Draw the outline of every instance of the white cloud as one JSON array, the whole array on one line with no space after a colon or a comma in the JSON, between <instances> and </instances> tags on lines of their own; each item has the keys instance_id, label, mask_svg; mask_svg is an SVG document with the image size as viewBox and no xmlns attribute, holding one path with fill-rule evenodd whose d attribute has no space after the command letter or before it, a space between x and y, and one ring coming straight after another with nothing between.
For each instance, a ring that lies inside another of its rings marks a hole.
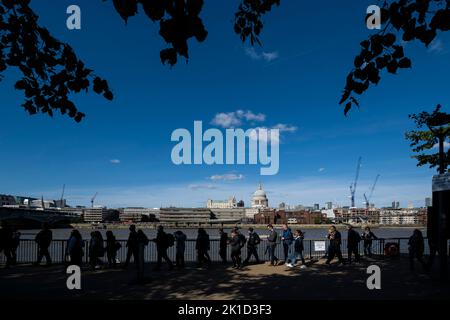
<instances>
[{"instance_id":1,"label":"white cloud","mask_svg":"<svg viewBox=\"0 0 450 320\"><path fill-rule=\"evenodd\" d=\"M295 126L293 126L286 124L285 124L280 123L272 127L274 129L279 129L280 132L290 132L292 133L297 131L299 129Z\"/></svg>"},{"instance_id":2,"label":"white cloud","mask_svg":"<svg viewBox=\"0 0 450 320\"><path fill-rule=\"evenodd\" d=\"M444 44L442 40L437 38L435 38L431 43L428 49L428 52L431 53L440 53L444 51Z\"/></svg>"},{"instance_id":3,"label":"white cloud","mask_svg":"<svg viewBox=\"0 0 450 320\"><path fill-rule=\"evenodd\" d=\"M244 179L244 175L240 174L225 174L223 175L214 175L208 178L211 179L209 180L217 181L224 180L222 181L227 181L240 180Z\"/></svg>"},{"instance_id":4,"label":"white cloud","mask_svg":"<svg viewBox=\"0 0 450 320\"><path fill-rule=\"evenodd\" d=\"M118 159L111 159L110 162L112 164L119 164L122 162Z\"/></svg>"},{"instance_id":5,"label":"white cloud","mask_svg":"<svg viewBox=\"0 0 450 320\"><path fill-rule=\"evenodd\" d=\"M450 147L450 143L448 141L444 141L444 149L448 148ZM437 142L433 147L433 149L439 149L439 145Z\"/></svg>"},{"instance_id":6,"label":"white cloud","mask_svg":"<svg viewBox=\"0 0 450 320\"><path fill-rule=\"evenodd\" d=\"M255 48L253 47L249 47L245 49L245 51L246 55L250 57L251 59L256 60L263 60L267 62L270 62L277 59L279 56L278 52L274 51L275 52L264 52L260 53L256 52Z\"/></svg>"},{"instance_id":7,"label":"white cloud","mask_svg":"<svg viewBox=\"0 0 450 320\"><path fill-rule=\"evenodd\" d=\"M246 111L242 110L237 110L236 113L237 117L241 119L244 119L248 121L264 122L266 119L266 115L261 113L256 114L249 110Z\"/></svg>"},{"instance_id":8,"label":"white cloud","mask_svg":"<svg viewBox=\"0 0 450 320\"><path fill-rule=\"evenodd\" d=\"M248 109L247 111L241 110L237 110L237 111L225 113L224 112L216 114L214 118L212 119L211 124L219 126L225 128L231 128L235 127L240 126L246 121L251 122L264 122L266 118L266 115L261 113L254 113Z\"/></svg>"},{"instance_id":9,"label":"white cloud","mask_svg":"<svg viewBox=\"0 0 450 320\"><path fill-rule=\"evenodd\" d=\"M321 172L325 171L325 168L321 167L323 168L319 168L318 171L319 172Z\"/></svg>"},{"instance_id":10,"label":"white cloud","mask_svg":"<svg viewBox=\"0 0 450 320\"><path fill-rule=\"evenodd\" d=\"M278 52L267 52L269 53L263 52L262 55L264 60L267 60L265 61L270 62L278 58L279 57Z\"/></svg>"},{"instance_id":11,"label":"white cloud","mask_svg":"<svg viewBox=\"0 0 450 320\"><path fill-rule=\"evenodd\" d=\"M270 142L274 144L279 144L280 142L280 135L274 139L271 138L271 133L270 133L268 128L266 127L256 127L250 134L250 139L262 141L268 143ZM262 129L267 130L267 134L264 134L263 131L259 131Z\"/></svg>"},{"instance_id":12,"label":"white cloud","mask_svg":"<svg viewBox=\"0 0 450 320\"><path fill-rule=\"evenodd\" d=\"M217 187L212 185L196 184L190 184L188 187L188 189L193 190L199 190L203 189L212 190L217 189Z\"/></svg>"}]
</instances>

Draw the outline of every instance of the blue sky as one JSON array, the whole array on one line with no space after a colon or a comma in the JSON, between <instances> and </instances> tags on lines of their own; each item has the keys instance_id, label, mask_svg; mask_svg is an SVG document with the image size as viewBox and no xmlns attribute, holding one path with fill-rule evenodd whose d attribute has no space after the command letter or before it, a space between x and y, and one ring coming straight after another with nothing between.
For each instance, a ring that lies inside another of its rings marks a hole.
<instances>
[{"instance_id":1,"label":"blue sky","mask_svg":"<svg viewBox=\"0 0 450 320\"><path fill-rule=\"evenodd\" d=\"M381 175L372 200L379 206L388 205L394 200L422 206L425 197L430 195L432 170L416 167L403 133L413 127L408 114L431 109L438 103L450 105L449 63L450 37L442 34L429 50L416 43L408 43L405 51L413 60L413 68L395 75L385 75L379 85L370 89L361 99L362 107L345 117L338 103L347 74L359 49L359 42L370 34L364 23L365 11L371 1L353 1L345 6L330 0L323 2L285 1L264 18L265 26L262 35L263 47L250 48L233 33L233 15L237 1L207 1L202 16L209 34L205 43L190 42L190 61L180 61L173 69L160 63L158 51L166 46L157 34L158 28L141 13L124 24L113 8L112 1L61 1L41 0L32 2L32 6L53 35L71 44L87 65L108 80L116 98L111 103L93 93L76 95L74 99L79 109L88 115L79 125L68 117L28 116L20 106L24 97L12 88L18 75L13 71L5 73L5 78L0 84L0 193L58 198L64 183L69 204L88 205L93 193L98 192L97 203L112 206L203 206L208 198L222 199L234 195L248 203L259 181L264 184L271 206L283 201L291 205L333 202L348 206L349 186L354 177L357 159L362 156L362 165L356 201L360 206L377 173ZM175 143L170 141L171 132L179 127L192 130L194 120L200 120L208 127L219 127L215 118L237 117L238 109L256 117L249 121L245 117L240 119L242 127L281 125L288 129L281 133L279 175L259 176L259 165L174 166L169 154ZM66 30L66 8L73 3L79 5L82 13L82 30Z\"/></svg>"}]
</instances>

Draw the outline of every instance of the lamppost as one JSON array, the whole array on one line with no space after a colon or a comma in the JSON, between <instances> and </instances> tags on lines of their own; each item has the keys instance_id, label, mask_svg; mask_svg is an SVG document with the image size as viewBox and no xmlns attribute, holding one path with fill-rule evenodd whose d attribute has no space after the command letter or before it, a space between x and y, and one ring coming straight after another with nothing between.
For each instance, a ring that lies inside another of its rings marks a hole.
<instances>
[{"instance_id":1,"label":"lamppost","mask_svg":"<svg viewBox=\"0 0 450 320\"><path fill-rule=\"evenodd\" d=\"M439 175L433 178L433 205L437 203L438 223L438 250L439 254L440 276L441 280L446 280L448 276L447 257L447 232L446 228L447 222L446 212L449 208L448 201L448 196L450 192L449 182L450 180L450 176L445 174L446 169L444 148L444 144L450 132L450 115L445 113L438 112L435 117L429 119L426 123L427 127L438 140L439 148Z\"/></svg>"}]
</instances>

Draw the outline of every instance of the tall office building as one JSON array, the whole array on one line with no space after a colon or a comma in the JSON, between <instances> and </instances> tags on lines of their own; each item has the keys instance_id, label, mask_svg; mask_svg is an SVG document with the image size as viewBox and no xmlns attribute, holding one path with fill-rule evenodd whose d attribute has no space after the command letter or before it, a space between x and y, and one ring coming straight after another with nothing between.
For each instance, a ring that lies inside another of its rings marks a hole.
<instances>
[{"instance_id":1,"label":"tall office building","mask_svg":"<svg viewBox=\"0 0 450 320\"><path fill-rule=\"evenodd\" d=\"M425 200L425 207L429 207L432 206L432 201L431 197L426 197Z\"/></svg>"}]
</instances>

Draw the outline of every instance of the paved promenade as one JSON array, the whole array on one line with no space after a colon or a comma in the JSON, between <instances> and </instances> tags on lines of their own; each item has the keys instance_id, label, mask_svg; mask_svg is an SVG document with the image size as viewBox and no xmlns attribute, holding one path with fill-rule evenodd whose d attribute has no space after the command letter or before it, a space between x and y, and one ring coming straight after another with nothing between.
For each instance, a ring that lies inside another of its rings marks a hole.
<instances>
[{"instance_id":1,"label":"paved promenade","mask_svg":"<svg viewBox=\"0 0 450 320\"><path fill-rule=\"evenodd\" d=\"M193 265L188 265L187 269L182 271L167 271L164 266L161 272L152 271L153 265L146 265L146 276L150 278L146 284L136 284L136 274L133 265L126 272L120 269L92 271L84 270L82 274L82 291L69 291L66 287L67 276L63 266L42 267L20 266L8 270L0 269L0 299L144 299L197 299L201 300L224 299L424 299L450 299L450 283L439 283L436 267L429 273L424 273L418 265L416 273L410 273L408 266L408 260L404 258L394 260L375 258L358 264L341 266L336 265L326 266L323 260L310 262L307 269L294 268L290 269L284 266L271 267L265 264L247 266L242 270L235 270L230 267L215 264L209 269L198 269ZM381 266L381 290L368 290L366 286L366 269L371 263Z\"/></svg>"}]
</instances>

